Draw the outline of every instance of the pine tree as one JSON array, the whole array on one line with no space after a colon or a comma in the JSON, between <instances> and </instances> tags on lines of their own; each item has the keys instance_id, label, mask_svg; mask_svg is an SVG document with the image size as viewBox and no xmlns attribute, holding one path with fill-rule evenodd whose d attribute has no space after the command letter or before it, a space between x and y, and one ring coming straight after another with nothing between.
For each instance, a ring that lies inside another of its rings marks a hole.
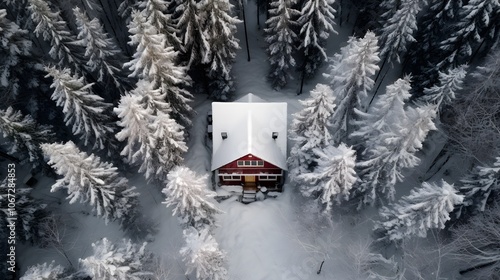
<instances>
[{"instance_id":1,"label":"pine tree","mask_svg":"<svg viewBox=\"0 0 500 280\"><path fill-rule=\"evenodd\" d=\"M81 152L73 142L70 141L64 144L42 144L41 147L44 153L49 159L48 163L54 168L57 174L64 177L57 180L51 189L51 193L63 188L67 189L69 202L71 204L77 201L90 204L97 215L103 217L107 223L110 220L117 220L121 222L129 216L129 212L138 206L137 197L138 193L134 192L135 187L129 187L127 179L119 176L117 169L110 163L102 162L99 157Z\"/></svg>"},{"instance_id":2,"label":"pine tree","mask_svg":"<svg viewBox=\"0 0 500 280\"><path fill-rule=\"evenodd\" d=\"M228 279L227 271L224 265L226 256L225 252L221 251L218 244L207 228L202 229L199 231L193 228L184 229L184 237L186 241L186 246L181 249L180 253L187 266L186 274L189 274L196 270L196 278L202 280L224 280Z\"/></svg>"},{"instance_id":3,"label":"pine tree","mask_svg":"<svg viewBox=\"0 0 500 280\"><path fill-rule=\"evenodd\" d=\"M106 113L111 108L111 104L103 102L103 98L93 93L91 89L93 83L89 84L85 84L84 78L77 75L71 75L70 69L66 68L60 70L55 67L44 67L47 73L46 77L53 77L53 82L51 86L54 90L51 99L55 101L57 106L62 107L65 118L64 120L67 126L72 126L72 132L77 135L80 134L86 146L91 138L94 141L93 148L102 149L106 147L110 150L115 148L114 140L111 135L114 130L110 117Z\"/></svg>"},{"instance_id":4,"label":"pine tree","mask_svg":"<svg viewBox=\"0 0 500 280\"><path fill-rule=\"evenodd\" d=\"M411 168L416 166L420 163L420 159L414 154L422 148L422 144L430 130L436 130L433 120L436 114L436 108L432 104L417 108L408 108L407 115L407 122L396 131L389 131L380 133L366 151L364 157L357 164L361 180L360 185L356 188L364 195L364 203L368 203L373 204L378 197L383 194L388 200L394 200L395 189L394 187L397 181L402 181L404 177L401 171L405 168Z\"/></svg>"},{"instance_id":5,"label":"pine tree","mask_svg":"<svg viewBox=\"0 0 500 280\"><path fill-rule=\"evenodd\" d=\"M334 4L334 0L307 0L302 2L301 15L297 22L300 27L300 35L301 43L299 47L304 56L304 60L299 70L302 72L302 80L305 77L312 77L316 72L318 68L327 57L324 46L327 39L328 39L330 32L337 33L333 28L336 10L331 6Z\"/></svg>"},{"instance_id":6,"label":"pine tree","mask_svg":"<svg viewBox=\"0 0 500 280\"><path fill-rule=\"evenodd\" d=\"M300 12L294 9L295 0L275 0L270 3L271 8L269 11L270 17L266 22L267 28L265 29L268 46L267 52L268 52L271 68L269 75L269 79L271 80L273 87L277 90L284 87L291 76L290 69L296 65L295 59L293 58L292 53L294 46L298 39L298 38L294 30L297 24L295 20L300 14Z\"/></svg>"},{"instance_id":7,"label":"pine tree","mask_svg":"<svg viewBox=\"0 0 500 280\"><path fill-rule=\"evenodd\" d=\"M30 162L35 169L44 165L42 152L39 146L41 143L52 142L55 136L55 134L51 131L53 127L46 125L40 125L29 115L23 116L20 111L14 111L13 107L9 107L5 110L0 110L0 131L7 142L11 142L9 153L21 153Z\"/></svg>"},{"instance_id":8,"label":"pine tree","mask_svg":"<svg viewBox=\"0 0 500 280\"><path fill-rule=\"evenodd\" d=\"M81 40L79 40L70 32L66 22L62 18L59 11L53 12L45 0L28 0L28 9L31 13L31 17L37 25L34 31L37 36L42 36L44 40L50 41L51 48L49 52L50 57L60 65L63 66L67 63L71 65L77 70L83 70L81 66L84 65L83 53L84 53L82 49L83 45Z\"/></svg>"},{"instance_id":9,"label":"pine tree","mask_svg":"<svg viewBox=\"0 0 500 280\"><path fill-rule=\"evenodd\" d=\"M330 130L331 125L329 120L334 113L335 107L335 98L332 90L329 86L321 84L317 84L315 88L311 91L311 98L299 102L305 107L299 112L294 114L290 130L290 139L296 141L291 150L288 161L290 166L290 177L294 180L296 176L305 172L310 171L312 166L314 166L315 156L313 151L316 147L321 149L326 146L330 145L332 137Z\"/></svg>"},{"instance_id":10,"label":"pine tree","mask_svg":"<svg viewBox=\"0 0 500 280\"><path fill-rule=\"evenodd\" d=\"M377 98L374 104L370 106L369 111L365 113L355 108L354 111L358 115L358 119L352 123L359 128L349 136L355 139L358 146L362 146L362 149L358 148L357 150L370 149L372 144L376 143L376 138L382 133L388 131L397 131L403 126L407 117L404 109L406 101L410 98L411 83L409 75L403 78L386 87L386 93Z\"/></svg>"},{"instance_id":11,"label":"pine tree","mask_svg":"<svg viewBox=\"0 0 500 280\"><path fill-rule=\"evenodd\" d=\"M373 32L367 32L364 38L360 39L352 37L348 40L348 45L342 48L340 54L335 55L329 68L329 72L323 75L331 80L331 85L334 90L334 94L337 100L337 108L332 118L332 127L334 143L336 144L347 139L347 137L351 132L351 123L355 118L354 109L364 111L367 105L367 97L374 84L372 77L379 68L377 64L379 60L378 53L377 38Z\"/></svg>"},{"instance_id":12,"label":"pine tree","mask_svg":"<svg viewBox=\"0 0 500 280\"><path fill-rule=\"evenodd\" d=\"M242 22L235 17L231 16L233 5L227 0L207 0L203 5L202 12L206 18L203 31L212 50L208 53L207 66L207 76L210 80L210 96L216 100L227 100L231 97L233 89L233 83L231 75L232 65L236 56L236 51L239 47L239 40L235 37L236 29L236 24Z\"/></svg>"},{"instance_id":13,"label":"pine tree","mask_svg":"<svg viewBox=\"0 0 500 280\"><path fill-rule=\"evenodd\" d=\"M167 178L167 184L162 192L166 195L166 199L163 203L168 207L173 206L173 215L178 215L184 225L196 228L199 228L208 225L213 227L215 224L215 215L221 212L215 205L212 199L216 194L207 188L208 182L208 176L199 176L186 167L179 166L169 171Z\"/></svg>"},{"instance_id":14,"label":"pine tree","mask_svg":"<svg viewBox=\"0 0 500 280\"><path fill-rule=\"evenodd\" d=\"M119 106L114 110L120 119L118 125L123 127L121 131L115 135L119 141L126 141L126 147L122 150L121 155L126 157L127 161L132 164L140 164L139 172L145 172L145 176L148 180L153 176L161 180L165 179L168 171L176 165L180 163L182 159L181 155L187 150L182 131L182 126L178 125L174 120L170 119L169 115L164 113L153 114L153 110L149 106L143 107L143 99L138 93L125 95L121 98Z\"/></svg>"},{"instance_id":15,"label":"pine tree","mask_svg":"<svg viewBox=\"0 0 500 280\"><path fill-rule=\"evenodd\" d=\"M116 87L122 94L129 88L127 78L122 72L123 56L120 49L114 40L105 32L103 27L97 18L90 20L86 13L82 11L77 7L72 10L76 19L76 24L79 31L77 38L82 41L82 45L86 46L85 57L87 59L86 64L91 72L97 72L97 81L102 82L107 78L112 81Z\"/></svg>"},{"instance_id":16,"label":"pine tree","mask_svg":"<svg viewBox=\"0 0 500 280\"><path fill-rule=\"evenodd\" d=\"M19 280L55 280L62 279L65 275L65 269L60 265L55 265L53 260L48 266L47 263L34 265L29 267L25 273Z\"/></svg>"},{"instance_id":17,"label":"pine tree","mask_svg":"<svg viewBox=\"0 0 500 280\"><path fill-rule=\"evenodd\" d=\"M177 121L184 126L189 126L191 122L192 109L188 103L191 101L192 96L184 87L190 85L190 79L186 72L186 67L176 65L177 54L172 47L166 47L166 37L158 32L155 27L148 22L146 15L142 12L134 11L132 14L132 21L129 25L130 39L130 45L138 45L132 60L124 65L132 71L132 76L145 80L152 83L154 89L160 89L165 96L167 102L171 107L171 116Z\"/></svg>"},{"instance_id":18,"label":"pine tree","mask_svg":"<svg viewBox=\"0 0 500 280\"><path fill-rule=\"evenodd\" d=\"M460 191L464 196L464 207L468 208L473 212L477 212L479 211L484 212L487 205L499 199L497 199L500 194L500 157L497 157L492 166L477 166L468 176L461 180L462 186L460 187Z\"/></svg>"},{"instance_id":19,"label":"pine tree","mask_svg":"<svg viewBox=\"0 0 500 280\"><path fill-rule=\"evenodd\" d=\"M82 270L93 279L112 280L116 279L125 280L140 280L153 274L145 270L145 266L151 261L152 255L145 250L146 242L140 246L131 242L131 240L123 240L117 245L110 242L107 238L106 238L92 244L94 254L84 259L79 259Z\"/></svg>"},{"instance_id":20,"label":"pine tree","mask_svg":"<svg viewBox=\"0 0 500 280\"><path fill-rule=\"evenodd\" d=\"M175 50L180 51L182 50L182 46L181 41L177 36L178 31L174 23L173 15L168 7L178 2L174 0L167 1L163 0L143 0L137 5L145 14L147 18L149 23L155 27L158 31L165 35L166 39L166 46L174 47Z\"/></svg>"},{"instance_id":21,"label":"pine tree","mask_svg":"<svg viewBox=\"0 0 500 280\"><path fill-rule=\"evenodd\" d=\"M414 34L417 29L417 15L422 8L422 5L427 2L424 0L402 0L399 7L393 15L389 18L381 30L380 38L381 46L380 56L384 58L384 63L387 61L391 62L395 59L399 62L401 62L401 57L405 55L407 51L408 44L415 41Z\"/></svg>"},{"instance_id":22,"label":"pine tree","mask_svg":"<svg viewBox=\"0 0 500 280\"><path fill-rule=\"evenodd\" d=\"M324 207L323 213L330 213L333 201L336 201L339 205L342 200L349 200L350 191L357 179L356 173L354 168L356 158L355 151L348 147L342 142L338 147L328 146L321 150L316 148L315 152L318 157L317 163L317 167L311 172L299 175L298 179L307 183L301 186L301 191L304 196L309 197L318 197L318 200Z\"/></svg>"},{"instance_id":23,"label":"pine tree","mask_svg":"<svg viewBox=\"0 0 500 280\"><path fill-rule=\"evenodd\" d=\"M410 195L402 197L398 203L391 205L391 208L387 207L383 207L380 212L383 220L377 223L375 229L383 233L383 239L391 241L400 241L413 235L421 237L426 237L428 229L444 229L446 221L450 220L450 214L456 205L460 205L463 200L463 196L458 194L458 190L453 186L442 180L440 184L430 183L424 182L420 188L411 191Z\"/></svg>"},{"instance_id":24,"label":"pine tree","mask_svg":"<svg viewBox=\"0 0 500 280\"><path fill-rule=\"evenodd\" d=\"M26 82L33 87L37 82L33 77L33 75L28 75L38 63L32 62L32 43L28 38L28 31L21 28L14 22L10 21L7 17L7 11L4 9L0 9L0 89L2 89L3 96L0 99L4 104L10 104L19 94Z\"/></svg>"},{"instance_id":25,"label":"pine tree","mask_svg":"<svg viewBox=\"0 0 500 280\"><path fill-rule=\"evenodd\" d=\"M439 84L435 85L430 88L424 89L424 95L420 98L419 102L426 103L432 103L436 105L438 109L447 104L451 104L451 103L455 98L456 93L461 90L467 71L466 72L467 66L463 65L456 68L450 69L447 73L439 72Z\"/></svg>"},{"instance_id":26,"label":"pine tree","mask_svg":"<svg viewBox=\"0 0 500 280\"><path fill-rule=\"evenodd\" d=\"M47 212L45 209L47 205L38 200L33 198L30 194L32 190L31 188L22 188L16 185L15 177L11 177L8 175L0 184L0 218L2 227L8 229L8 225L15 224L16 240L22 242L29 242L32 244L39 244L43 236L40 223L47 216ZM11 205L13 200L15 200L15 209L12 209Z\"/></svg>"},{"instance_id":27,"label":"pine tree","mask_svg":"<svg viewBox=\"0 0 500 280\"><path fill-rule=\"evenodd\" d=\"M198 2L195 0L183 0L176 9L180 14L177 20L177 29L179 30L185 55L190 58L186 59L188 68L192 69L203 63L208 63L211 49L208 39L204 31L204 23L206 20L206 14L202 13L202 9L205 2Z\"/></svg>"}]
</instances>

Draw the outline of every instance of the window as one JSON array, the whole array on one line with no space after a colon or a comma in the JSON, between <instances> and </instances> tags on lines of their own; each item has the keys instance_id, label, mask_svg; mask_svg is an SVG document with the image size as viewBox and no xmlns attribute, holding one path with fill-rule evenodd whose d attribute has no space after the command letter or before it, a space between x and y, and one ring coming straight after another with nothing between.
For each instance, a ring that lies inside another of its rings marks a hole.
<instances>
[{"instance_id":1,"label":"window","mask_svg":"<svg viewBox=\"0 0 500 280\"><path fill-rule=\"evenodd\" d=\"M273 175L260 175L259 178L259 180L264 181L275 181L277 178L277 176Z\"/></svg>"},{"instance_id":2,"label":"window","mask_svg":"<svg viewBox=\"0 0 500 280\"><path fill-rule=\"evenodd\" d=\"M260 160L238 160L237 162L237 166L240 167L260 167L264 166L264 161Z\"/></svg>"},{"instance_id":3,"label":"window","mask_svg":"<svg viewBox=\"0 0 500 280\"><path fill-rule=\"evenodd\" d=\"M241 176L237 175L231 175L233 176L227 175L223 175L225 176L220 176L222 177L224 181L241 181Z\"/></svg>"}]
</instances>

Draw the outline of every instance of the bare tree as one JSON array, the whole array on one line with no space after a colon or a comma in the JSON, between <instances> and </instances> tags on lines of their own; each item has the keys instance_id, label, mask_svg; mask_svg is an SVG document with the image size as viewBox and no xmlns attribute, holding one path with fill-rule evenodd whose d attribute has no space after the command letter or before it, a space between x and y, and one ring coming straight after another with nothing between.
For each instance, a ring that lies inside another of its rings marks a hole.
<instances>
[{"instance_id":1,"label":"bare tree","mask_svg":"<svg viewBox=\"0 0 500 280\"><path fill-rule=\"evenodd\" d=\"M54 249L67 260L71 267L74 268L74 266L66 252L71 249L74 244L68 243L68 227L67 223L63 220L61 216L51 215L43 219L41 223L41 229L44 237L41 244L47 247L51 247Z\"/></svg>"}]
</instances>

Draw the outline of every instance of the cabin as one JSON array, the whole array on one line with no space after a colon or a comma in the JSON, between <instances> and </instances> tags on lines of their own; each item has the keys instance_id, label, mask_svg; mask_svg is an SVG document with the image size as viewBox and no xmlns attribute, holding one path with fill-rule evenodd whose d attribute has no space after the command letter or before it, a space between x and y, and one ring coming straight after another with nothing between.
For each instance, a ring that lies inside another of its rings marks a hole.
<instances>
[{"instance_id":1,"label":"cabin","mask_svg":"<svg viewBox=\"0 0 500 280\"><path fill-rule=\"evenodd\" d=\"M287 104L282 102L267 102L251 93L233 102L213 102L211 113L212 157L211 169L213 173L216 187L242 191L242 202L249 202L254 201L257 193L281 192L287 169L286 157L287 147Z\"/></svg>"}]
</instances>

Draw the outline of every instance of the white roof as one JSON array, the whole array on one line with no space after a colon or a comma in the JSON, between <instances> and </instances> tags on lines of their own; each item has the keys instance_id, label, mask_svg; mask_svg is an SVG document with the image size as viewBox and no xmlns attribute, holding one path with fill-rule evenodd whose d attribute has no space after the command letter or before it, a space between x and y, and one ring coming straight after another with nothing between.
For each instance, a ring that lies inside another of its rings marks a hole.
<instances>
[{"instance_id":1,"label":"white roof","mask_svg":"<svg viewBox=\"0 0 500 280\"><path fill-rule=\"evenodd\" d=\"M244 97L234 102L212 102L213 128L213 138L212 171L217 169L224 165L249 154L251 154L284 170L287 170L286 160L287 142L287 103L276 102L270 103L263 100L251 94L249 94ZM222 131L227 133L227 138L223 140L221 136ZM277 139L272 138L273 131L278 133Z\"/></svg>"}]
</instances>

